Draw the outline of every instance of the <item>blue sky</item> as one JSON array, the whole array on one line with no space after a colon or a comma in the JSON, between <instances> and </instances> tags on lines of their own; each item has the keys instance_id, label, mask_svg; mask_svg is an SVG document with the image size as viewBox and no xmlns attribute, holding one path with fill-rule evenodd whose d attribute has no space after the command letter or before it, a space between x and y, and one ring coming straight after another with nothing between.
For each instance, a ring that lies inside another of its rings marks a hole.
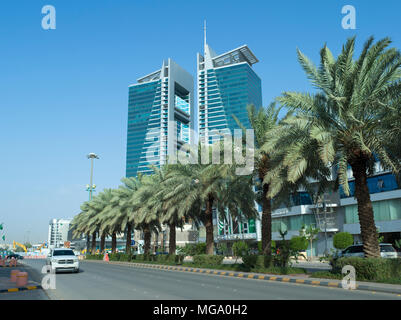
<instances>
[{"instance_id":1,"label":"blue sky","mask_svg":"<svg viewBox=\"0 0 401 320\"><path fill-rule=\"evenodd\" d=\"M385 5L377 1L333 0L232 1L220 0L209 1L103 0L69 0L3 0L0 4L0 169L0 221L5 223L7 244L13 240L37 242L46 240L49 219L72 217L79 212L79 205L89 197L84 187L89 181L90 163L86 156L89 152L97 152L101 158L95 162L94 181L99 189L117 187L125 173L128 85L135 82L137 78L160 68L162 60L169 57L196 76L196 53L203 48L203 20L207 19L209 44L218 54L247 43L260 62L253 67L262 79L264 105L286 90L306 91L311 89L296 59L296 47L317 62L319 50L325 42L336 55L348 37L357 34L357 53L368 36L373 35L378 39L389 35L394 41L393 45L400 48L401 3L397 0L387 1ZM57 29L44 31L41 27L42 7L49 4L56 8ZM341 10L344 5L353 5L356 9L356 30L344 30L341 26L342 15Z\"/></svg>"}]
</instances>

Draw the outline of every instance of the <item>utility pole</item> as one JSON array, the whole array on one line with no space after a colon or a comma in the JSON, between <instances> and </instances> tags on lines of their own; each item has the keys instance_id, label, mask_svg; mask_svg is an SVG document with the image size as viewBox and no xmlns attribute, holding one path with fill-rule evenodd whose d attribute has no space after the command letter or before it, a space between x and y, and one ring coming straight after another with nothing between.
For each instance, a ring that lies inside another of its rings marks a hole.
<instances>
[{"instance_id":1,"label":"utility pole","mask_svg":"<svg viewBox=\"0 0 401 320\"><path fill-rule=\"evenodd\" d=\"M91 201L93 196L93 192L96 187L93 183L93 171L94 159L99 159L99 156L94 153L91 153L87 155L88 160L89 159L91 159L91 166L90 181L90 185L87 185L87 191L89 191L89 201Z\"/></svg>"},{"instance_id":2,"label":"utility pole","mask_svg":"<svg viewBox=\"0 0 401 320\"><path fill-rule=\"evenodd\" d=\"M324 213L325 229L325 255L329 254L328 253L328 249L327 244L328 244L327 235L327 218L326 214L327 212L326 203L325 194L323 197L323 207Z\"/></svg>"}]
</instances>

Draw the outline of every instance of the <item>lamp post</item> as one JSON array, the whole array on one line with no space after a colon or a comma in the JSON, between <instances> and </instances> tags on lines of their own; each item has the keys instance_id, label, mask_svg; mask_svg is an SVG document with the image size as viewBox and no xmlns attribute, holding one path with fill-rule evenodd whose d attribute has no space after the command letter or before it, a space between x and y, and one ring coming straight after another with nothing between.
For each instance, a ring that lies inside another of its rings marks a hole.
<instances>
[{"instance_id":1,"label":"lamp post","mask_svg":"<svg viewBox=\"0 0 401 320\"><path fill-rule=\"evenodd\" d=\"M87 155L88 160L89 159L91 159L91 168L90 181L90 185L87 185L87 191L89 191L89 201L93 199L92 198L93 192L96 187L93 183L93 169L94 159L99 159L99 156L94 153L91 153Z\"/></svg>"}]
</instances>

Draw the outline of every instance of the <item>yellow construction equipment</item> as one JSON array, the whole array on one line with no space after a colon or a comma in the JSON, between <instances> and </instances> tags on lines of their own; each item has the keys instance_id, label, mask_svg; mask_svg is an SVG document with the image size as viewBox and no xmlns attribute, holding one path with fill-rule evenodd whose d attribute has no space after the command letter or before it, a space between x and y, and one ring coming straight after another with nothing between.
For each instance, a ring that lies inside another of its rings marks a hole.
<instances>
[{"instance_id":1,"label":"yellow construction equipment","mask_svg":"<svg viewBox=\"0 0 401 320\"><path fill-rule=\"evenodd\" d=\"M41 254L41 249L46 246L46 242L44 243L40 246L39 245L38 249L40 252Z\"/></svg>"},{"instance_id":2,"label":"yellow construction equipment","mask_svg":"<svg viewBox=\"0 0 401 320\"><path fill-rule=\"evenodd\" d=\"M15 251L16 247L17 246L18 246L22 248L25 252L26 253L27 253L27 249L25 245L22 244L15 241L13 241L13 248Z\"/></svg>"}]
</instances>

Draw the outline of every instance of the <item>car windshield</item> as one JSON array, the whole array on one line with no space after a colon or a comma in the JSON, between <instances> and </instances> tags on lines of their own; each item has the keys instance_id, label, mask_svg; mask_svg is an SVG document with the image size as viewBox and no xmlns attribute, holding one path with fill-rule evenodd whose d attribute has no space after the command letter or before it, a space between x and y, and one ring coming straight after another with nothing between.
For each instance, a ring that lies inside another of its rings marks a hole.
<instances>
[{"instance_id":1,"label":"car windshield","mask_svg":"<svg viewBox=\"0 0 401 320\"><path fill-rule=\"evenodd\" d=\"M342 253L358 253L363 251L362 248L362 246L352 246L348 248Z\"/></svg>"},{"instance_id":2,"label":"car windshield","mask_svg":"<svg viewBox=\"0 0 401 320\"><path fill-rule=\"evenodd\" d=\"M395 252L395 249L390 245L381 245L380 247L380 251L383 252Z\"/></svg>"},{"instance_id":3,"label":"car windshield","mask_svg":"<svg viewBox=\"0 0 401 320\"><path fill-rule=\"evenodd\" d=\"M70 255L74 255L74 252L71 250L56 250L53 252L53 256L59 256Z\"/></svg>"}]
</instances>

